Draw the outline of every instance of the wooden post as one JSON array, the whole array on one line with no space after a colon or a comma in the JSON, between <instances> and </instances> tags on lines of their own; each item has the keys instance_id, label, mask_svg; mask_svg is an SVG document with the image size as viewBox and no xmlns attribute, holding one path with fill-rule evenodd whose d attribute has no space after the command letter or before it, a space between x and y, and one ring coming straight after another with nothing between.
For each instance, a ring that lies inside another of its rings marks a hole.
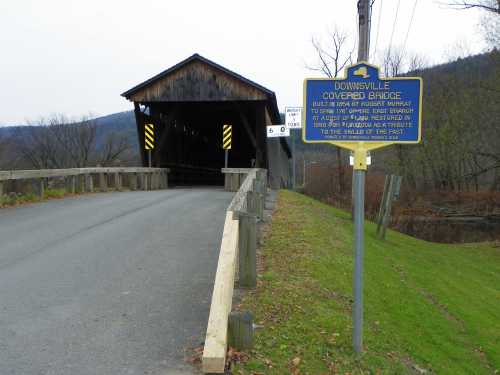
<instances>
[{"instance_id":1,"label":"wooden post","mask_svg":"<svg viewBox=\"0 0 500 375\"><path fill-rule=\"evenodd\" d=\"M81 174L80 174L76 176L76 182L77 186L76 187L76 191L79 193L85 193L85 176Z\"/></svg>"},{"instance_id":2,"label":"wooden post","mask_svg":"<svg viewBox=\"0 0 500 375\"><path fill-rule=\"evenodd\" d=\"M253 348L253 315L249 312L231 312L229 316L228 327L228 346L233 347L239 351Z\"/></svg>"},{"instance_id":3,"label":"wooden post","mask_svg":"<svg viewBox=\"0 0 500 375\"><path fill-rule=\"evenodd\" d=\"M130 173L128 176L129 183L129 187L131 191L137 190L138 186L137 188L138 183L137 178L137 174L135 173Z\"/></svg>"},{"instance_id":4,"label":"wooden post","mask_svg":"<svg viewBox=\"0 0 500 375\"><path fill-rule=\"evenodd\" d=\"M257 198L256 193L252 191L248 191L247 194L247 209L246 211L251 214L258 215Z\"/></svg>"},{"instance_id":5,"label":"wooden post","mask_svg":"<svg viewBox=\"0 0 500 375\"><path fill-rule=\"evenodd\" d=\"M75 194L76 192L76 176L74 175L69 177L69 190L71 194Z\"/></svg>"},{"instance_id":6,"label":"wooden post","mask_svg":"<svg viewBox=\"0 0 500 375\"><path fill-rule=\"evenodd\" d=\"M89 192L93 192L94 191L93 184L93 178L91 174L86 174L85 176L84 174L85 184L85 190Z\"/></svg>"},{"instance_id":7,"label":"wooden post","mask_svg":"<svg viewBox=\"0 0 500 375\"><path fill-rule=\"evenodd\" d=\"M44 179L42 178L37 178L32 181L32 188L33 194L37 195L39 199L43 199L44 197Z\"/></svg>"},{"instance_id":8,"label":"wooden post","mask_svg":"<svg viewBox=\"0 0 500 375\"><path fill-rule=\"evenodd\" d=\"M160 188L159 183L159 173L157 172L153 172L154 189L154 190L158 190Z\"/></svg>"},{"instance_id":9,"label":"wooden post","mask_svg":"<svg viewBox=\"0 0 500 375\"><path fill-rule=\"evenodd\" d=\"M264 207L265 201L265 197L263 193L262 192L262 186L259 180L254 178L253 182L252 189L254 193L255 212L259 219L263 220Z\"/></svg>"},{"instance_id":10,"label":"wooden post","mask_svg":"<svg viewBox=\"0 0 500 375\"><path fill-rule=\"evenodd\" d=\"M391 177L390 175L386 175L384 184L384 188L382 198L380 204L379 212L377 218L377 229L376 234L379 235L382 223L382 219L384 215L387 196L387 190L388 192Z\"/></svg>"},{"instance_id":11,"label":"wooden post","mask_svg":"<svg viewBox=\"0 0 500 375\"><path fill-rule=\"evenodd\" d=\"M379 234L379 238L381 239L385 239L386 230L389 223L391 212L393 198L396 179L394 177L396 176L391 175L389 186L389 189L387 195L386 204L384 209L384 213L382 221L382 226L381 231Z\"/></svg>"},{"instance_id":12,"label":"wooden post","mask_svg":"<svg viewBox=\"0 0 500 375\"><path fill-rule=\"evenodd\" d=\"M99 173L99 190L102 192L106 192L108 191L107 176L105 173Z\"/></svg>"},{"instance_id":13,"label":"wooden post","mask_svg":"<svg viewBox=\"0 0 500 375\"><path fill-rule=\"evenodd\" d=\"M4 181L0 181L0 200L3 195L3 191Z\"/></svg>"},{"instance_id":14,"label":"wooden post","mask_svg":"<svg viewBox=\"0 0 500 375\"><path fill-rule=\"evenodd\" d=\"M164 189L168 189L168 171L164 171L163 174L164 172Z\"/></svg>"},{"instance_id":15,"label":"wooden post","mask_svg":"<svg viewBox=\"0 0 500 375\"><path fill-rule=\"evenodd\" d=\"M116 191L120 191L121 189L120 173L119 172L115 172L114 175L114 187Z\"/></svg>"},{"instance_id":16,"label":"wooden post","mask_svg":"<svg viewBox=\"0 0 500 375\"><path fill-rule=\"evenodd\" d=\"M257 274L256 267L256 258L257 236L256 231L257 217L256 215L244 212L238 212L239 228L239 287L254 288L256 287Z\"/></svg>"},{"instance_id":17,"label":"wooden post","mask_svg":"<svg viewBox=\"0 0 500 375\"><path fill-rule=\"evenodd\" d=\"M230 174L231 178L231 186L230 191L234 192L238 191L239 187L239 173L232 173Z\"/></svg>"}]
</instances>

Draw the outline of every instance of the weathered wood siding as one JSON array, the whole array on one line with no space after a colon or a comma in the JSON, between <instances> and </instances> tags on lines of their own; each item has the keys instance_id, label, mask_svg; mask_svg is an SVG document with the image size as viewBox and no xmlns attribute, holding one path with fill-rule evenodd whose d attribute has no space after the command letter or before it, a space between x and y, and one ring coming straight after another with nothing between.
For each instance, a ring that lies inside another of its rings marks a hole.
<instances>
[{"instance_id":1,"label":"weathered wood siding","mask_svg":"<svg viewBox=\"0 0 500 375\"><path fill-rule=\"evenodd\" d=\"M267 100L266 95L261 91L231 76L226 73L200 61L193 61L187 65L131 95L130 100L136 102L183 102L216 101Z\"/></svg>"}]
</instances>

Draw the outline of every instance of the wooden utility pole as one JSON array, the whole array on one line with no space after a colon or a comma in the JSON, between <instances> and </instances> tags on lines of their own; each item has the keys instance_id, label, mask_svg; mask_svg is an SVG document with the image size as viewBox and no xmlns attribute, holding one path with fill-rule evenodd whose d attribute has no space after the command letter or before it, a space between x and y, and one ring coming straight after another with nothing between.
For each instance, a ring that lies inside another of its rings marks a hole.
<instances>
[{"instance_id":1,"label":"wooden utility pole","mask_svg":"<svg viewBox=\"0 0 500 375\"><path fill-rule=\"evenodd\" d=\"M363 268L364 246L364 200L366 169L366 152L355 154L353 177L354 187L354 248L355 254L354 265L354 297L353 320L353 344L355 352L358 354L362 352L363 303ZM370 0L358 0L358 4L359 30L358 62L364 61L367 62L369 57L370 23ZM357 159L359 157L363 159L360 164ZM364 167L358 167L361 163Z\"/></svg>"}]
</instances>

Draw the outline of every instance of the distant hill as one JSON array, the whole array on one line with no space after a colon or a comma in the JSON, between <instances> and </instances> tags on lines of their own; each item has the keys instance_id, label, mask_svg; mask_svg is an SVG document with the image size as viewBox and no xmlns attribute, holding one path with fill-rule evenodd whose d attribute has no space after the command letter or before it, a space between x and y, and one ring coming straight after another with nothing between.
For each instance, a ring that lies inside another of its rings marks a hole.
<instances>
[{"instance_id":1,"label":"distant hill","mask_svg":"<svg viewBox=\"0 0 500 375\"><path fill-rule=\"evenodd\" d=\"M123 112L120 112L97 118L95 120L98 126L98 145L101 145L103 140L111 133L118 132L122 135L125 136L129 143L138 154L139 152L139 148L135 118L133 111L127 111Z\"/></svg>"},{"instance_id":2,"label":"distant hill","mask_svg":"<svg viewBox=\"0 0 500 375\"><path fill-rule=\"evenodd\" d=\"M102 145L104 141L110 134L115 133L125 136L129 143L138 154L139 150L135 118L133 111L125 111L104 116L94 119L97 125L97 142L98 146ZM20 127L26 132L35 127L26 125L20 125L18 126L8 126L0 127L0 140L16 136Z\"/></svg>"}]
</instances>

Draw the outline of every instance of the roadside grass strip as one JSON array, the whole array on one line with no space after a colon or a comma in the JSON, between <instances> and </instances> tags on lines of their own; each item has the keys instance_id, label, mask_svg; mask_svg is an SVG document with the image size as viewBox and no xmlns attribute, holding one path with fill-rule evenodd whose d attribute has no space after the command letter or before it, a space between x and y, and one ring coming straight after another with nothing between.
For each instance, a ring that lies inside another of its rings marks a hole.
<instances>
[{"instance_id":1,"label":"roadside grass strip","mask_svg":"<svg viewBox=\"0 0 500 375\"><path fill-rule=\"evenodd\" d=\"M256 334L256 343L248 361L236 365L234 374L430 374L497 374L500 369L500 246L493 243L451 245L426 242L389 230L386 242L375 238L375 224L367 221L365 226L364 291L364 354L356 358L352 348L352 224L349 214L295 192L281 191L269 234L265 238L262 250L264 270L259 276L258 289L243 296L241 309L253 311L257 324L264 326Z\"/></svg>"}]
</instances>

